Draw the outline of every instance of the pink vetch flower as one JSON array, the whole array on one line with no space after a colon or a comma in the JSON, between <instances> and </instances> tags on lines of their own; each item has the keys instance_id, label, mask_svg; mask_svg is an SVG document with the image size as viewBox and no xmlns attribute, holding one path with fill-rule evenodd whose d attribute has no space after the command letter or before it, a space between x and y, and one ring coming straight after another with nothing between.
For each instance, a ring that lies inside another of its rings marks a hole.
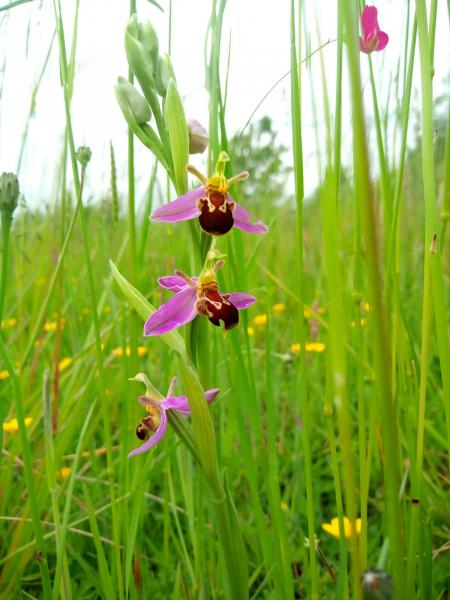
<instances>
[{"instance_id":1,"label":"pink vetch flower","mask_svg":"<svg viewBox=\"0 0 450 600\"><path fill-rule=\"evenodd\" d=\"M380 51L384 49L389 41L388 35L379 28L377 17L377 8L374 6L368 6L366 5L361 14L361 22L363 35L360 38L360 47L361 51L368 54L374 51Z\"/></svg>"},{"instance_id":2,"label":"pink vetch flower","mask_svg":"<svg viewBox=\"0 0 450 600\"><path fill-rule=\"evenodd\" d=\"M176 293L167 303L161 306L149 317L144 326L144 336L150 336L163 334L191 321L199 315L207 316L211 323L219 327L221 319L224 324L224 330L229 330L238 325L239 321L238 311L246 308L256 302L256 298L251 294L240 292L222 293L218 289L215 273L223 264L219 262L214 269L208 268L197 278L192 278L179 271L175 271L175 275L158 278L158 284L162 287Z\"/></svg>"},{"instance_id":3,"label":"pink vetch flower","mask_svg":"<svg viewBox=\"0 0 450 600\"><path fill-rule=\"evenodd\" d=\"M148 451L161 441L166 434L168 421L167 412L173 410L184 416L189 416L190 412L187 395L174 396L173 392L176 382L176 378L173 378L165 398L159 398L159 394L155 394L153 389L145 375L140 372L133 380L140 381L146 384L147 392L145 396L141 396L137 399L146 409L147 415L140 422L136 430L136 436L141 440L145 440L143 444L137 448L128 453L128 457L134 456ZM219 393L218 387L205 391L205 397L209 404Z\"/></svg>"},{"instance_id":4,"label":"pink vetch flower","mask_svg":"<svg viewBox=\"0 0 450 600\"><path fill-rule=\"evenodd\" d=\"M193 174L202 182L202 186L190 191L169 203L155 210L150 217L155 222L174 222L188 220L198 217L201 227L206 233L216 236L226 234L234 226L248 233L264 234L269 230L262 221L253 222L251 215L248 211L237 204L228 192L230 186L249 177L248 172L243 172L228 179L224 175L226 162L230 160L226 152L221 152L217 162L215 174L208 179L190 164L186 167L189 172Z\"/></svg>"}]
</instances>

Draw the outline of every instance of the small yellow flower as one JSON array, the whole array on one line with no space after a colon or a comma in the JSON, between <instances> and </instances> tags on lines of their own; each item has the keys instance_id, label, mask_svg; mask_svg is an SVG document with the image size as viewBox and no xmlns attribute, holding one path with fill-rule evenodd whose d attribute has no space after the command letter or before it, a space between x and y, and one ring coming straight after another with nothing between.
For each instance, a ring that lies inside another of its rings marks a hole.
<instances>
[{"instance_id":1,"label":"small yellow flower","mask_svg":"<svg viewBox=\"0 0 450 600\"><path fill-rule=\"evenodd\" d=\"M0 380L3 380L9 377L9 372L6 370L1 370L0 373Z\"/></svg>"},{"instance_id":2,"label":"small yellow flower","mask_svg":"<svg viewBox=\"0 0 450 600\"><path fill-rule=\"evenodd\" d=\"M322 523L322 529L331 535L338 539L340 538L339 519L336 517L331 520L331 523ZM344 517L343 519L344 523L344 535L346 539L350 538L352 534L352 526L348 518ZM355 522L355 531L358 536L361 530L361 519L357 518Z\"/></svg>"},{"instance_id":3,"label":"small yellow flower","mask_svg":"<svg viewBox=\"0 0 450 600\"><path fill-rule=\"evenodd\" d=\"M63 467L59 469L58 474L62 479L67 479L71 472L71 468L69 467Z\"/></svg>"},{"instance_id":4,"label":"small yellow flower","mask_svg":"<svg viewBox=\"0 0 450 600\"><path fill-rule=\"evenodd\" d=\"M280 313L284 311L285 309L285 304L283 303L277 303L273 305L272 309L274 313Z\"/></svg>"},{"instance_id":5,"label":"small yellow flower","mask_svg":"<svg viewBox=\"0 0 450 600\"><path fill-rule=\"evenodd\" d=\"M267 322L267 316L266 314L263 314L255 316L254 321L253 321L256 326L262 326L266 324Z\"/></svg>"},{"instance_id":6,"label":"small yellow flower","mask_svg":"<svg viewBox=\"0 0 450 600\"><path fill-rule=\"evenodd\" d=\"M57 327L58 323L55 321L49 321L45 323L44 322L43 329L46 333L47 332L55 331ZM65 318L61 318L60 321L60 328L63 329L65 324L66 320Z\"/></svg>"},{"instance_id":7,"label":"small yellow flower","mask_svg":"<svg viewBox=\"0 0 450 600\"><path fill-rule=\"evenodd\" d=\"M253 327L249 326L248 325L247 330L248 336L254 336L255 331Z\"/></svg>"},{"instance_id":8,"label":"small yellow flower","mask_svg":"<svg viewBox=\"0 0 450 600\"><path fill-rule=\"evenodd\" d=\"M289 508L287 503L285 502L281 502L281 508L283 511L287 511Z\"/></svg>"},{"instance_id":9,"label":"small yellow flower","mask_svg":"<svg viewBox=\"0 0 450 600\"><path fill-rule=\"evenodd\" d=\"M132 356L131 355L131 350L130 346L127 346L124 353L124 349L120 347L113 349L112 354L117 358L121 358L124 354L128 357ZM139 357L142 357L146 355L148 351L146 347L140 346L137 349L137 353Z\"/></svg>"},{"instance_id":10,"label":"small yellow flower","mask_svg":"<svg viewBox=\"0 0 450 600\"><path fill-rule=\"evenodd\" d=\"M325 344L320 342L309 342L311 343L306 343L305 348L307 352L313 352L320 353L324 351L325 349Z\"/></svg>"},{"instance_id":11,"label":"small yellow flower","mask_svg":"<svg viewBox=\"0 0 450 600\"><path fill-rule=\"evenodd\" d=\"M319 342L310 342L306 343L305 348L306 352L313 352L320 353L324 351L326 347L327 346L323 343ZM300 343L295 343L291 345L291 351L295 353L299 353L301 348Z\"/></svg>"},{"instance_id":12,"label":"small yellow flower","mask_svg":"<svg viewBox=\"0 0 450 600\"><path fill-rule=\"evenodd\" d=\"M365 302L367 303L364 303L364 309L366 312L370 312L372 309L372 308L369 303Z\"/></svg>"},{"instance_id":13,"label":"small yellow flower","mask_svg":"<svg viewBox=\"0 0 450 600\"><path fill-rule=\"evenodd\" d=\"M368 321L364 318L361 318L359 322L360 327L362 327L366 326L367 322ZM353 321L352 321L351 325L353 329L354 328L357 326L357 322Z\"/></svg>"},{"instance_id":14,"label":"small yellow flower","mask_svg":"<svg viewBox=\"0 0 450 600\"><path fill-rule=\"evenodd\" d=\"M14 327L17 323L17 319L13 318L8 318L10 319L2 320L1 323L1 329L8 329Z\"/></svg>"},{"instance_id":15,"label":"small yellow flower","mask_svg":"<svg viewBox=\"0 0 450 600\"><path fill-rule=\"evenodd\" d=\"M72 364L73 360L73 359L69 357L64 357L59 363L59 370L62 371Z\"/></svg>"},{"instance_id":16,"label":"small yellow flower","mask_svg":"<svg viewBox=\"0 0 450 600\"><path fill-rule=\"evenodd\" d=\"M4 431L8 433L14 433L18 432L19 428L18 422L16 418L14 418L9 421L4 422L3 425L3 431ZM33 419L32 417L28 417L26 418L25 419L25 426L27 427L32 423Z\"/></svg>"}]
</instances>

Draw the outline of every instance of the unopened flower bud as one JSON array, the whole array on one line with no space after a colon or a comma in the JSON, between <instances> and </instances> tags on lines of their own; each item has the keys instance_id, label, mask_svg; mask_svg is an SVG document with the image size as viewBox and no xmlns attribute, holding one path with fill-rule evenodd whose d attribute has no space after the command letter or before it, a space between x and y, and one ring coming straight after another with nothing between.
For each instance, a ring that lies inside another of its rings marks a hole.
<instances>
[{"instance_id":1,"label":"unopened flower bud","mask_svg":"<svg viewBox=\"0 0 450 600\"><path fill-rule=\"evenodd\" d=\"M17 176L12 173L3 173L0 177L0 211L4 214L9 214L10 217L17 207L20 191L19 184Z\"/></svg>"},{"instance_id":2,"label":"unopened flower bud","mask_svg":"<svg viewBox=\"0 0 450 600\"><path fill-rule=\"evenodd\" d=\"M157 66L154 74L157 91L160 96L165 97L170 79L172 79L176 82L175 74L173 68L170 58L168 54L163 57L158 57Z\"/></svg>"},{"instance_id":3,"label":"unopened flower bud","mask_svg":"<svg viewBox=\"0 0 450 600\"><path fill-rule=\"evenodd\" d=\"M125 47L128 63L131 70L138 80L145 94L149 93L155 89L154 73L157 67L159 47L156 33L150 23L139 24L135 13L130 18L126 29L125 40Z\"/></svg>"},{"instance_id":4,"label":"unopened flower bud","mask_svg":"<svg viewBox=\"0 0 450 600\"><path fill-rule=\"evenodd\" d=\"M146 99L137 91L135 87L131 84L123 77L119 77L116 87L116 92L119 103L123 111L128 110L133 118L139 125L149 121L151 118L151 109Z\"/></svg>"},{"instance_id":5,"label":"unopened flower bud","mask_svg":"<svg viewBox=\"0 0 450 600\"><path fill-rule=\"evenodd\" d=\"M82 167L86 167L90 160L92 155L92 153L89 147L85 146L80 146L76 152L76 156L77 160L81 163Z\"/></svg>"},{"instance_id":6,"label":"unopened flower bud","mask_svg":"<svg viewBox=\"0 0 450 600\"><path fill-rule=\"evenodd\" d=\"M189 138L189 154L194 154L203 153L208 146L209 138L207 130L197 121L194 119L189 119L187 123L188 124Z\"/></svg>"}]
</instances>

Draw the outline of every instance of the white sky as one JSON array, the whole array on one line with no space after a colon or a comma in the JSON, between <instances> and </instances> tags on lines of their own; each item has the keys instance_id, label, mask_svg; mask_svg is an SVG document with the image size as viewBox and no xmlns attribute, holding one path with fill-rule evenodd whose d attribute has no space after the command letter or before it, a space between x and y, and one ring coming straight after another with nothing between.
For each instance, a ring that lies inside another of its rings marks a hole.
<instances>
[{"instance_id":1,"label":"white sky","mask_svg":"<svg viewBox=\"0 0 450 600\"><path fill-rule=\"evenodd\" d=\"M119 192L124 200L126 185L126 125L115 99L114 85L118 75L127 76L127 67L123 45L124 31L128 16L128 2L124 0L81 0L77 58L78 64L72 110L76 146L85 144L91 147L93 155L89 168L88 194L99 199L109 194L109 141L113 141L118 166ZM231 58L227 112L227 127L229 135L242 128L253 109L275 81L289 69L289 0L228 0L223 31L223 64L227 56L228 42L231 38ZM53 4L51 0L37 0L0 14L0 171L16 171L21 142L33 87L41 70L54 28ZM21 188L29 205L53 201L65 123L62 92L59 82L57 40L37 97L36 111L32 120L20 176ZM186 115L208 124L207 97L204 86L204 40L212 2L206 0L173 0L172 58L180 92L184 98ZM372 54L376 74L380 101L384 105L389 80L403 49L403 27L405 22L406 0L378 0L379 24L391 37L385 52ZM318 104L319 122L322 118L320 60L317 53L311 61L311 77L304 68L303 128L307 178L305 182L307 193L314 189L319 177L312 107L313 93ZM313 49L326 40L335 38L335 0L307 0L307 23ZM282 142L290 146L290 114L289 77L271 95L258 112L255 119L267 114L273 118ZM449 21L444 3L440 2L436 48L435 95L442 93L444 80L450 65ZM139 19L151 19L159 35L161 52L167 50L168 15L162 14L146 0L137 0ZM152 156L136 139L138 190L142 193L148 180ZM334 99L336 49L333 43L322 51L331 103ZM62 0L68 48L75 0ZM364 91L368 113L372 110L370 90L366 85ZM314 11L319 15L320 42L317 35ZM362 56L362 72L368 72L367 60ZM204 158L196 157L195 163L202 167ZM349 119L349 110L344 109L344 116ZM159 0L164 7L168 0ZM344 107L349 106L345 95Z\"/></svg>"}]
</instances>

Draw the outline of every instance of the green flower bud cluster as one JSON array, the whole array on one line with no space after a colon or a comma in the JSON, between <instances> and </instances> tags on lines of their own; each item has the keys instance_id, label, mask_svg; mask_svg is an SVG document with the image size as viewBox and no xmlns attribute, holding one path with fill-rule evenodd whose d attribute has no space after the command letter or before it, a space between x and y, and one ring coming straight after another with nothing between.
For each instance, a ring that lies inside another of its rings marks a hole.
<instances>
[{"instance_id":1,"label":"green flower bud cluster","mask_svg":"<svg viewBox=\"0 0 450 600\"><path fill-rule=\"evenodd\" d=\"M125 46L127 58L130 69L139 82L146 98L152 93L156 93L163 97L166 96L169 80L175 78L170 59L167 55L164 57L159 56L159 44L157 35L153 27L149 22L143 23L139 23L135 14L131 16L126 29L125 40Z\"/></svg>"},{"instance_id":2,"label":"green flower bud cluster","mask_svg":"<svg viewBox=\"0 0 450 600\"><path fill-rule=\"evenodd\" d=\"M20 191L18 179L16 175L12 173L5 172L0 177L0 210L2 215L11 217L16 208L17 208Z\"/></svg>"},{"instance_id":3,"label":"green flower bud cluster","mask_svg":"<svg viewBox=\"0 0 450 600\"><path fill-rule=\"evenodd\" d=\"M130 129L155 156L166 170L179 193L187 190L187 179L186 166L189 161L189 153L199 153L204 151L208 142L208 133L197 121L188 123L185 116L182 100L176 86L175 76L169 56L160 57L158 37L151 23L139 23L135 14L129 18L125 34L125 48L129 69L139 83L141 91L124 78L119 77L115 89L119 105ZM151 117L154 123L150 124Z\"/></svg>"}]
</instances>

